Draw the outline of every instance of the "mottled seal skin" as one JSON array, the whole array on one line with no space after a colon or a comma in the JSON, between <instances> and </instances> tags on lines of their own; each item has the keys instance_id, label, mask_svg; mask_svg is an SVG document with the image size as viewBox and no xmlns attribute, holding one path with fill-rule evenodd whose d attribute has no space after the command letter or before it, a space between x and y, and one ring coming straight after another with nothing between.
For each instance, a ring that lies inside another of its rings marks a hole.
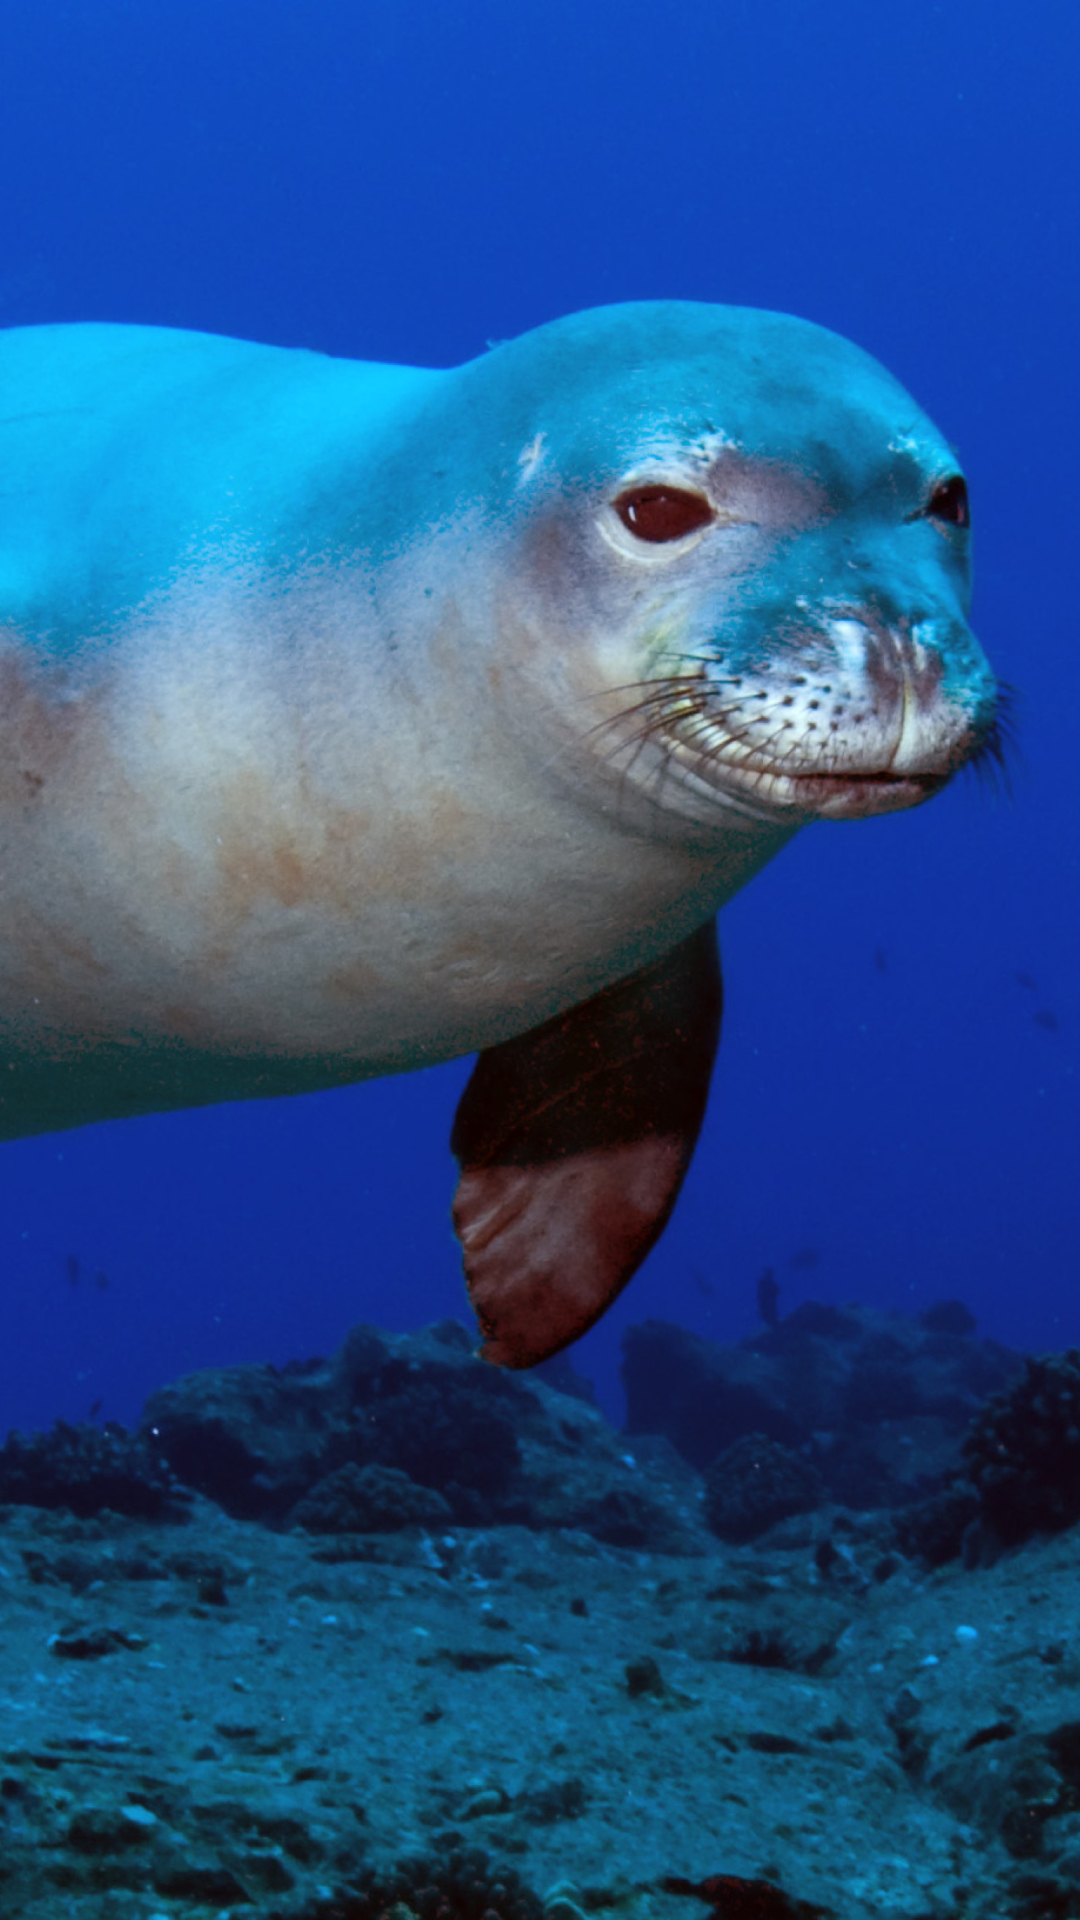
<instances>
[{"instance_id":1,"label":"mottled seal skin","mask_svg":"<svg viewBox=\"0 0 1080 1920\"><path fill-rule=\"evenodd\" d=\"M711 916L808 820L866 815L921 802L993 738L996 683L968 627L967 497L953 451L901 387L870 357L828 331L782 315L682 303L646 303L561 319L447 373L375 366L185 332L92 325L16 329L0 338L0 876L0 1133L8 1137L183 1105L324 1087L484 1050L454 1133L464 1171L455 1214L490 1356L523 1365L577 1336L625 1281L668 1216L701 1120L720 1010Z\"/></svg>"}]
</instances>

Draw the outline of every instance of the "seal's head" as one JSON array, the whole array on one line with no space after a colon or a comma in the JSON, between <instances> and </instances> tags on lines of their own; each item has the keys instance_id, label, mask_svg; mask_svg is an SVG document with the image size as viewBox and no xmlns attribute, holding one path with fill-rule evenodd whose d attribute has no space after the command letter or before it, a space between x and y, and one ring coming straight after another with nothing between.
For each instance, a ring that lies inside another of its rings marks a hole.
<instances>
[{"instance_id":1,"label":"seal's head","mask_svg":"<svg viewBox=\"0 0 1080 1920\"><path fill-rule=\"evenodd\" d=\"M608 769L624 800L706 827L722 811L776 826L872 814L918 804L996 739L997 685L966 621L971 580L968 491L955 452L899 384L870 356L823 328L779 314L685 303L649 303L589 312L542 328L463 370L478 419L499 425L501 515L513 541L515 588L501 614L520 671L543 689L561 764L595 779L597 761Z\"/></svg>"}]
</instances>

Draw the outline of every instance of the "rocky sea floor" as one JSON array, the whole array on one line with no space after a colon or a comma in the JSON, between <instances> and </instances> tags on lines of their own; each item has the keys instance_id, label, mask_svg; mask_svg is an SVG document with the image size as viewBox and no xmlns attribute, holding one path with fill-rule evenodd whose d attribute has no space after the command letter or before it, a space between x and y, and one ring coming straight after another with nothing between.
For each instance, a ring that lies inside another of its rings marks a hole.
<instances>
[{"instance_id":1,"label":"rocky sea floor","mask_svg":"<svg viewBox=\"0 0 1080 1920\"><path fill-rule=\"evenodd\" d=\"M709 1531L705 1482L665 1437L617 1434L588 1403L541 1384L510 1382L533 1410L514 1430L519 1452L481 1524L478 1492L443 1474L441 1494L393 1468L334 1467L336 1496L291 1512L229 1512L203 1489L165 1500L156 1515L28 1504L0 1475L0 1723L0 1915L5 1920L156 1920L232 1915L253 1920L483 1920L574 1920L579 1914L709 1920L1066 1920L1080 1911L1080 1528L932 1566L897 1547L896 1509L856 1510L827 1497L739 1545ZM322 1395L324 1448L342 1357L323 1370L241 1369L180 1384L203 1421L207 1461L228 1462L228 1505L279 1508L283 1457L258 1452L255 1415L278 1427L271 1388ZM383 1407L408 1384L432 1392L444 1330L407 1341L365 1333L369 1390L379 1344ZM250 1414L248 1484L236 1456L239 1399ZM408 1519L409 1490L444 1504L423 1523ZM638 1510L650 1544L622 1544ZM377 1403L357 1393L354 1340L349 1408ZM454 1350L455 1393L473 1363ZM87 1473L68 1498L92 1508ZM160 1432L170 1403L160 1400L146 1432Z\"/></svg>"}]
</instances>

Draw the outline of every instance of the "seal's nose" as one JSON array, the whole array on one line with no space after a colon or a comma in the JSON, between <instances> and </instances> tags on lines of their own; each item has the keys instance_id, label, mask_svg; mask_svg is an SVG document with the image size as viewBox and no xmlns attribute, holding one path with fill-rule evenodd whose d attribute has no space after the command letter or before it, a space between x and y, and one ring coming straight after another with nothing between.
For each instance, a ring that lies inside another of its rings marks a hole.
<instances>
[{"instance_id":1,"label":"seal's nose","mask_svg":"<svg viewBox=\"0 0 1080 1920\"><path fill-rule=\"evenodd\" d=\"M852 715L862 730L870 714L876 734L875 750L891 773L899 775L919 774L936 769L946 735L951 743L959 723L966 730L970 725L970 714L956 712L945 685L950 651L956 651L956 622L893 620L872 612L860 618L850 617L830 621L830 632L840 666L854 686L861 683L868 697L869 713Z\"/></svg>"},{"instance_id":2,"label":"seal's nose","mask_svg":"<svg viewBox=\"0 0 1080 1920\"><path fill-rule=\"evenodd\" d=\"M928 722L939 703L945 665L939 645L934 644L932 631L924 635L918 626L907 630L886 627L871 632L866 661L866 674L880 712L895 717L897 725L896 745L890 759L890 770L899 773L921 771L928 747Z\"/></svg>"}]
</instances>

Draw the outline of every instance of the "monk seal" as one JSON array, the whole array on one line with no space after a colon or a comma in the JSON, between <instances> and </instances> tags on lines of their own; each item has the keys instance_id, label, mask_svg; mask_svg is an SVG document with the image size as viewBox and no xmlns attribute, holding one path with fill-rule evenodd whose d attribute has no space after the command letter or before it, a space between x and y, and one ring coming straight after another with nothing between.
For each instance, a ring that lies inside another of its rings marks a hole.
<instances>
[{"instance_id":1,"label":"monk seal","mask_svg":"<svg viewBox=\"0 0 1080 1920\"><path fill-rule=\"evenodd\" d=\"M326 1087L480 1051L452 1133L462 1173L453 1211L488 1358L523 1367L566 1345L597 1319L663 1229L703 1117L721 1009L714 915L805 823L907 808L936 793L964 762L997 750L997 687L968 625L970 511L956 454L902 388L871 358L833 333L785 315L686 303L642 303L559 319L451 372L377 366L180 331L92 324L11 330L0 339L4 484L0 512L0 1133L9 1137L160 1109Z\"/></svg>"}]
</instances>

